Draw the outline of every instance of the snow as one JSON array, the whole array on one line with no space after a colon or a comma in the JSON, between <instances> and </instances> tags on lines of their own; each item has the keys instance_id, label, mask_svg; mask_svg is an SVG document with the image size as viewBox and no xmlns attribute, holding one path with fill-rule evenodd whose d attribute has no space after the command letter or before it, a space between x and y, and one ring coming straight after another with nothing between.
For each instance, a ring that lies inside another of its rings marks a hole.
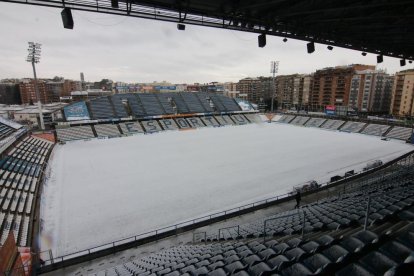
<instances>
[{"instance_id":1,"label":"snow","mask_svg":"<svg viewBox=\"0 0 414 276\"><path fill-rule=\"evenodd\" d=\"M331 175L342 174L352 169L360 170L370 161L378 159L387 161L412 150L412 146L396 141L382 141L378 137L293 126L285 124L264 124L208 128L189 131L172 131L110 139L97 139L89 141L78 141L56 146L49 163L47 180L42 198L41 216L42 226L40 241L42 250L52 249L53 255L57 256L81 250L207 214L289 192L292 187L310 180L326 181Z\"/></svg>"}]
</instances>

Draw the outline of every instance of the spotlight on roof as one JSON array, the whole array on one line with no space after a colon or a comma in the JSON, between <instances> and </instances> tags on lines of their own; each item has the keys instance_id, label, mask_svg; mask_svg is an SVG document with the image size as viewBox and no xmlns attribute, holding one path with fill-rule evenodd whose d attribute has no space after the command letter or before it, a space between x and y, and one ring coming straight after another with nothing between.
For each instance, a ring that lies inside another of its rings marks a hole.
<instances>
[{"instance_id":1,"label":"spotlight on roof","mask_svg":"<svg viewBox=\"0 0 414 276\"><path fill-rule=\"evenodd\" d=\"M180 30L184 31L186 26L184 24L178 23L177 25L177 29Z\"/></svg>"},{"instance_id":2,"label":"spotlight on roof","mask_svg":"<svg viewBox=\"0 0 414 276\"><path fill-rule=\"evenodd\" d=\"M332 49L333 51L333 46L327 46L327 49L331 51Z\"/></svg>"},{"instance_id":3,"label":"spotlight on roof","mask_svg":"<svg viewBox=\"0 0 414 276\"><path fill-rule=\"evenodd\" d=\"M366 56L368 54L366 52L362 52L361 54L362 56Z\"/></svg>"},{"instance_id":4,"label":"spotlight on roof","mask_svg":"<svg viewBox=\"0 0 414 276\"><path fill-rule=\"evenodd\" d=\"M64 28L69 29L73 29L74 25L74 23L72 13L70 8L64 8L61 13L62 20Z\"/></svg>"},{"instance_id":5,"label":"spotlight on roof","mask_svg":"<svg viewBox=\"0 0 414 276\"><path fill-rule=\"evenodd\" d=\"M400 66L405 66L406 64L406 60L405 59L401 59L400 62Z\"/></svg>"},{"instance_id":6,"label":"spotlight on roof","mask_svg":"<svg viewBox=\"0 0 414 276\"><path fill-rule=\"evenodd\" d=\"M112 8L119 8L119 5L118 0L111 0L111 4Z\"/></svg>"},{"instance_id":7,"label":"spotlight on roof","mask_svg":"<svg viewBox=\"0 0 414 276\"><path fill-rule=\"evenodd\" d=\"M266 45L266 34L262 33L264 34L260 34L258 37L258 45L261 49L262 48Z\"/></svg>"},{"instance_id":8,"label":"spotlight on roof","mask_svg":"<svg viewBox=\"0 0 414 276\"><path fill-rule=\"evenodd\" d=\"M284 37L283 42L287 42L288 40L289 39L285 38Z\"/></svg>"},{"instance_id":9,"label":"spotlight on roof","mask_svg":"<svg viewBox=\"0 0 414 276\"><path fill-rule=\"evenodd\" d=\"M383 61L383 55L381 54L377 56L377 63L382 63Z\"/></svg>"},{"instance_id":10,"label":"spotlight on roof","mask_svg":"<svg viewBox=\"0 0 414 276\"><path fill-rule=\"evenodd\" d=\"M315 51L315 47L314 42L311 42L307 43L307 52L310 54L314 52Z\"/></svg>"}]
</instances>

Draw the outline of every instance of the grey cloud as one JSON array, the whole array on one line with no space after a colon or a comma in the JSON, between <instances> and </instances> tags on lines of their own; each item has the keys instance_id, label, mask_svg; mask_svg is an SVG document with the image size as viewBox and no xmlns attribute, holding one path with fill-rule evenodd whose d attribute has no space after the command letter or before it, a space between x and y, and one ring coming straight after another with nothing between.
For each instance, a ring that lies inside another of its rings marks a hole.
<instances>
[{"instance_id":1,"label":"grey cloud","mask_svg":"<svg viewBox=\"0 0 414 276\"><path fill-rule=\"evenodd\" d=\"M150 82L156 80L163 80L180 83L219 81L236 81L247 76L269 76L270 60L280 60L279 74L310 73L320 68L355 63L376 64L375 55L361 56L359 52L337 48L329 52L324 45L316 45L316 51L312 55L306 54L306 42L289 39L287 43L282 42L282 37L268 37L266 48L257 48L257 34L238 32L187 25L185 32L176 30L176 24L156 21L74 11L75 30L67 30L63 28L60 16L60 10L56 9L5 3L0 3L0 74L0 78L32 76L30 65L25 61L27 41L42 42L42 57L38 69L40 77L51 77L58 75L79 80L79 72L84 72L88 80L98 80L106 77L117 81L138 82ZM398 59L386 58L381 66L391 73L401 70ZM412 68L411 64L402 69Z\"/></svg>"}]
</instances>

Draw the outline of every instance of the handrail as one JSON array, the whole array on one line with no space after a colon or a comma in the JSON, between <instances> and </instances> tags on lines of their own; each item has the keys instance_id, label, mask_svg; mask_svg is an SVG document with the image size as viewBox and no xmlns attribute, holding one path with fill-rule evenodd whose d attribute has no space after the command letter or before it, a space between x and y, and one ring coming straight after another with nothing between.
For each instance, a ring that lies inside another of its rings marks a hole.
<instances>
[{"instance_id":1,"label":"handrail","mask_svg":"<svg viewBox=\"0 0 414 276\"><path fill-rule=\"evenodd\" d=\"M299 214L299 210L298 208L298 212L286 215L276 217L267 219L264 221L263 234L263 242L267 241L266 240L266 233L267 223L270 221L272 221L285 218L289 217L296 216ZM303 208L302 206L301 209Z\"/></svg>"},{"instance_id":2,"label":"handrail","mask_svg":"<svg viewBox=\"0 0 414 276\"><path fill-rule=\"evenodd\" d=\"M222 228L221 227L218 231L218 239L219 241L221 237L221 233L223 230L235 228L237 227L237 237L241 236L240 235L240 225L235 225L237 226L233 226ZM223 233L223 237L224 239L224 235Z\"/></svg>"},{"instance_id":3,"label":"handrail","mask_svg":"<svg viewBox=\"0 0 414 276\"><path fill-rule=\"evenodd\" d=\"M244 209L252 208L257 206L271 203L293 196L292 193L286 193L251 203L246 204L226 210L214 213L200 217L188 220L168 226L160 228L143 233L121 239L85 249L55 257L45 261L45 264L52 264L61 261L68 260L73 258L90 254L102 250L136 241L140 238L146 238L152 236L156 237L161 234L170 231L175 230L178 228L192 225L219 217L238 212ZM365 171L356 172L353 176L346 177L334 182L329 182L321 183L319 187L305 192L319 192L329 186L346 181L351 178L359 177L359 175L369 174L376 171L387 168L401 160L413 154L414 154L414 150L384 164L378 167Z\"/></svg>"}]
</instances>

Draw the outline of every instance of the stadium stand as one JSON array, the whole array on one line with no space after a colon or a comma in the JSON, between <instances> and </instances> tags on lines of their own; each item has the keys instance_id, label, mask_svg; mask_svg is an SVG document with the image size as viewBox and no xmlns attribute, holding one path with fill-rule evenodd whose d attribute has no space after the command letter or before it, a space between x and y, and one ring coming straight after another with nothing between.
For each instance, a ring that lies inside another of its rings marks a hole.
<instances>
[{"instance_id":1,"label":"stadium stand","mask_svg":"<svg viewBox=\"0 0 414 276\"><path fill-rule=\"evenodd\" d=\"M178 128L178 126L173 119L163 119L159 121L159 122L161 126L164 130L177 130Z\"/></svg>"},{"instance_id":2,"label":"stadium stand","mask_svg":"<svg viewBox=\"0 0 414 276\"><path fill-rule=\"evenodd\" d=\"M324 124L320 126L320 128L334 130L338 130L345 122L346 121L338 120L332 120L328 119Z\"/></svg>"},{"instance_id":3,"label":"stadium stand","mask_svg":"<svg viewBox=\"0 0 414 276\"><path fill-rule=\"evenodd\" d=\"M117 116L123 118L123 117L127 117L129 116L128 111L126 108L126 104L128 101L128 100L125 96L121 94L117 94L112 97L112 100L115 112L116 112Z\"/></svg>"},{"instance_id":4,"label":"stadium stand","mask_svg":"<svg viewBox=\"0 0 414 276\"><path fill-rule=\"evenodd\" d=\"M170 97L173 103L175 104L176 108L176 113L183 114L189 113L189 109L179 93L166 93L162 95L164 95Z\"/></svg>"},{"instance_id":5,"label":"stadium stand","mask_svg":"<svg viewBox=\"0 0 414 276\"><path fill-rule=\"evenodd\" d=\"M302 116L298 116L289 123L291 124L301 126L305 124L308 121L310 117Z\"/></svg>"},{"instance_id":6,"label":"stadium stand","mask_svg":"<svg viewBox=\"0 0 414 276\"><path fill-rule=\"evenodd\" d=\"M94 125L94 128L98 137L117 137L121 135L121 134L116 124L97 124L99 125Z\"/></svg>"},{"instance_id":7,"label":"stadium stand","mask_svg":"<svg viewBox=\"0 0 414 276\"><path fill-rule=\"evenodd\" d=\"M144 128L146 133L152 133L162 131L162 129L156 120L146 120L141 122Z\"/></svg>"},{"instance_id":8,"label":"stadium stand","mask_svg":"<svg viewBox=\"0 0 414 276\"><path fill-rule=\"evenodd\" d=\"M189 117L191 118L186 118L186 119L190 125L190 126L194 128L198 128L205 127L205 125L201 119L197 117Z\"/></svg>"},{"instance_id":9,"label":"stadium stand","mask_svg":"<svg viewBox=\"0 0 414 276\"><path fill-rule=\"evenodd\" d=\"M26 137L14 147L10 151L4 158L0 160L0 187L1 191L0 196L0 244L3 244L10 231L12 231L19 246L28 246L30 242L30 235L29 230L31 227L34 216L34 202L40 181L42 172L53 145L53 143L49 141L35 137Z\"/></svg>"},{"instance_id":10,"label":"stadium stand","mask_svg":"<svg viewBox=\"0 0 414 276\"><path fill-rule=\"evenodd\" d=\"M211 100L212 101L216 111L220 112L224 112L228 111L228 110L225 105L222 101L222 97L216 94L209 94L209 96Z\"/></svg>"},{"instance_id":11,"label":"stadium stand","mask_svg":"<svg viewBox=\"0 0 414 276\"><path fill-rule=\"evenodd\" d=\"M58 141L67 142L65 141L78 140L94 138L95 136L90 125L82 125L84 126L79 126L64 128L60 128L56 129L56 132Z\"/></svg>"},{"instance_id":12,"label":"stadium stand","mask_svg":"<svg viewBox=\"0 0 414 276\"><path fill-rule=\"evenodd\" d=\"M233 114L232 116L231 114L231 119L236 123L234 124L241 125L248 124L249 122L244 115L240 114Z\"/></svg>"},{"instance_id":13,"label":"stadium stand","mask_svg":"<svg viewBox=\"0 0 414 276\"><path fill-rule=\"evenodd\" d=\"M204 123L206 126L219 127L221 126L214 117L215 116L204 116L206 117L201 117L201 119Z\"/></svg>"},{"instance_id":14,"label":"stadium stand","mask_svg":"<svg viewBox=\"0 0 414 276\"><path fill-rule=\"evenodd\" d=\"M137 94L137 96L146 112L146 116L162 115L165 114L165 110L163 108L161 104L158 100L157 95L155 94L145 93L147 94Z\"/></svg>"},{"instance_id":15,"label":"stadium stand","mask_svg":"<svg viewBox=\"0 0 414 276\"><path fill-rule=\"evenodd\" d=\"M160 103L161 103L162 106L166 113L167 114L174 114L175 112L171 103L172 101L172 97L167 95L163 93L157 95Z\"/></svg>"},{"instance_id":16,"label":"stadium stand","mask_svg":"<svg viewBox=\"0 0 414 276\"><path fill-rule=\"evenodd\" d=\"M116 112L118 117L126 117L130 115L133 116L131 115L138 117L144 116L146 113L141 103L135 94L118 94L112 96L112 101ZM129 107L130 112L129 112L125 109L125 105Z\"/></svg>"},{"instance_id":17,"label":"stadium stand","mask_svg":"<svg viewBox=\"0 0 414 276\"><path fill-rule=\"evenodd\" d=\"M286 115L286 114L282 116L278 121L278 122L283 123L289 123L296 117L293 115Z\"/></svg>"},{"instance_id":18,"label":"stadium stand","mask_svg":"<svg viewBox=\"0 0 414 276\"><path fill-rule=\"evenodd\" d=\"M89 103L90 110L92 113L92 117L95 119L107 119L114 118L115 116L111 102L110 102L108 97L104 96L106 97L101 97L94 99L90 100Z\"/></svg>"},{"instance_id":19,"label":"stadium stand","mask_svg":"<svg viewBox=\"0 0 414 276\"><path fill-rule=\"evenodd\" d=\"M144 133L144 130L139 122L127 122L123 123L120 123L119 125L123 134L126 135L134 134L139 133Z\"/></svg>"},{"instance_id":20,"label":"stadium stand","mask_svg":"<svg viewBox=\"0 0 414 276\"><path fill-rule=\"evenodd\" d=\"M348 132L357 133L361 131L364 127L366 124L366 123L350 121L347 121L340 129L341 131Z\"/></svg>"},{"instance_id":21,"label":"stadium stand","mask_svg":"<svg viewBox=\"0 0 414 276\"><path fill-rule=\"evenodd\" d=\"M219 115L215 116L216 120L223 126L230 125L235 125L234 121L227 115Z\"/></svg>"},{"instance_id":22,"label":"stadium stand","mask_svg":"<svg viewBox=\"0 0 414 276\"><path fill-rule=\"evenodd\" d=\"M412 136L413 130L414 129L403 127L394 126L386 135L386 137L391 138L405 140L409 139Z\"/></svg>"},{"instance_id":23,"label":"stadium stand","mask_svg":"<svg viewBox=\"0 0 414 276\"><path fill-rule=\"evenodd\" d=\"M373 124L370 124L364 128L361 133L369 135L382 136L390 129L390 126L386 125Z\"/></svg>"},{"instance_id":24,"label":"stadium stand","mask_svg":"<svg viewBox=\"0 0 414 276\"><path fill-rule=\"evenodd\" d=\"M204 108L207 112L212 112L214 111L211 105L210 101L210 97L208 93L200 92L196 93L195 94L199 99Z\"/></svg>"},{"instance_id":25,"label":"stadium stand","mask_svg":"<svg viewBox=\"0 0 414 276\"><path fill-rule=\"evenodd\" d=\"M196 93L180 93L181 96L188 107L190 113L203 113L208 111L206 110L205 110L199 99L195 94Z\"/></svg>"},{"instance_id":26,"label":"stadium stand","mask_svg":"<svg viewBox=\"0 0 414 276\"><path fill-rule=\"evenodd\" d=\"M349 190L341 195L329 197L306 205L300 209L288 211L247 224L220 229L218 235L214 238L172 247L136 260L109 268L92 275L250 275L384 275L398 275L414 265L414 222L409 222L414 219L414 171L412 167L413 155L391 167L353 182Z\"/></svg>"},{"instance_id":27,"label":"stadium stand","mask_svg":"<svg viewBox=\"0 0 414 276\"><path fill-rule=\"evenodd\" d=\"M234 99L221 95L217 95L217 98L220 99L221 103L225 106L225 111L231 112L229 111L239 111L241 110L239 105L236 103Z\"/></svg>"},{"instance_id":28,"label":"stadium stand","mask_svg":"<svg viewBox=\"0 0 414 276\"><path fill-rule=\"evenodd\" d=\"M0 140L3 139L8 136L15 131L15 129L5 124L0 122Z\"/></svg>"},{"instance_id":29,"label":"stadium stand","mask_svg":"<svg viewBox=\"0 0 414 276\"><path fill-rule=\"evenodd\" d=\"M312 118L304 124L306 125L304 126L311 127L319 127L326 122L326 119L320 118Z\"/></svg>"},{"instance_id":30,"label":"stadium stand","mask_svg":"<svg viewBox=\"0 0 414 276\"><path fill-rule=\"evenodd\" d=\"M245 117L252 123L261 123L263 122L259 115L257 114L244 114Z\"/></svg>"},{"instance_id":31,"label":"stadium stand","mask_svg":"<svg viewBox=\"0 0 414 276\"><path fill-rule=\"evenodd\" d=\"M185 118L176 118L175 120L180 129L187 129L192 128L191 126Z\"/></svg>"}]
</instances>

